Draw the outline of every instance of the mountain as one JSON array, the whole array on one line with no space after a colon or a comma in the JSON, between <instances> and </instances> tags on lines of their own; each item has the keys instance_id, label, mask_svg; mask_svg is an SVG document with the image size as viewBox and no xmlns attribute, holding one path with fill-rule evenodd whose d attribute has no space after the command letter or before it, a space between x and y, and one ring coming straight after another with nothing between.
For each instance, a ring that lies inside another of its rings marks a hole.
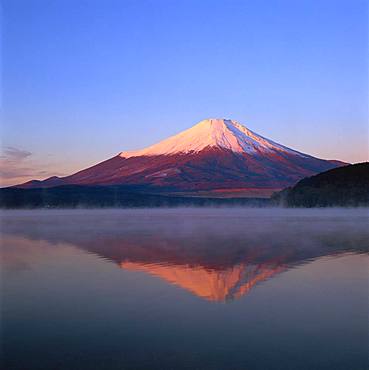
<instances>
[{"instance_id":1,"label":"mountain","mask_svg":"<svg viewBox=\"0 0 369 370\"><path fill-rule=\"evenodd\" d=\"M293 207L316 207L339 206L369 206L369 162L365 162L357 164L350 165L330 170L308 178L303 179L292 188L288 188L276 194L272 197L275 203Z\"/></svg>"},{"instance_id":2,"label":"mountain","mask_svg":"<svg viewBox=\"0 0 369 370\"><path fill-rule=\"evenodd\" d=\"M255 133L234 120L218 119L208 119L200 122L189 129L156 144L142 150L122 152L110 159L66 177L53 177L43 181L33 181L17 186L23 188L51 187L70 184L77 185L128 185L141 186L150 190L169 192L190 192L213 191L251 192L255 195L255 190L262 192L265 197L275 191L294 184L302 178L342 165L342 162L319 159L299 152L274 142Z\"/></svg>"}]
</instances>

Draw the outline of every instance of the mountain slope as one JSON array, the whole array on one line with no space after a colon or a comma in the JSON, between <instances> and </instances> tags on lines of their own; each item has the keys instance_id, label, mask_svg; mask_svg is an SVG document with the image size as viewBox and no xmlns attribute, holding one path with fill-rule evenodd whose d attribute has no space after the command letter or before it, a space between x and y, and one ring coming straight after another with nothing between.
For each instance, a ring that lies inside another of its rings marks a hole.
<instances>
[{"instance_id":1,"label":"mountain slope","mask_svg":"<svg viewBox=\"0 0 369 370\"><path fill-rule=\"evenodd\" d=\"M333 169L302 180L293 187L286 189L279 193L273 196L274 202L293 207L315 207L338 206L369 206L369 163L366 162Z\"/></svg>"},{"instance_id":2,"label":"mountain slope","mask_svg":"<svg viewBox=\"0 0 369 370\"><path fill-rule=\"evenodd\" d=\"M154 191L193 191L223 189L270 189L270 193L277 189L292 185L302 178L342 165L342 162L322 160L296 151L274 142L255 133L233 120L215 119L208 119L201 122L191 128L150 147L137 151L122 152L114 157L89 168L63 178L54 177L43 181L32 181L17 187L31 188L38 187L51 187L66 184L89 185L138 185Z\"/></svg>"}]
</instances>

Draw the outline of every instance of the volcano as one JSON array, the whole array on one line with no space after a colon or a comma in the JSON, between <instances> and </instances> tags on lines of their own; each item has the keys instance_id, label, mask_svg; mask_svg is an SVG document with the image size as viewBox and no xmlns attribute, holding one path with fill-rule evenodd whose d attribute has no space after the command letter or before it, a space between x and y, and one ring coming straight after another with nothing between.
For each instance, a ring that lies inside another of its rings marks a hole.
<instances>
[{"instance_id":1,"label":"volcano","mask_svg":"<svg viewBox=\"0 0 369 370\"><path fill-rule=\"evenodd\" d=\"M275 191L293 185L303 178L343 165L343 162L321 159L296 151L259 135L234 120L222 119L205 119L187 130L142 150L122 152L110 159L66 177L52 177L43 181L33 180L16 187L28 188L53 187L63 185L118 185L137 186L161 192L194 193L243 193L269 195Z\"/></svg>"}]
</instances>

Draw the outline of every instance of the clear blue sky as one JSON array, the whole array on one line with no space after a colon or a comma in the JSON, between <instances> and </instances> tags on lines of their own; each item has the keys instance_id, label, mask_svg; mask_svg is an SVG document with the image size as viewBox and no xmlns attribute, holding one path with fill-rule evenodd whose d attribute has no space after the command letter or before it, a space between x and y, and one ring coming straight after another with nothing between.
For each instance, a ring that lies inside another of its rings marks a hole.
<instances>
[{"instance_id":1,"label":"clear blue sky","mask_svg":"<svg viewBox=\"0 0 369 370\"><path fill-rule=\"evenodd\" d=\"M367 0L221 0L131 0L2 0L2 46L3 96L2 129L6 182L15 184L21 178L42 178L54 174L66 174L108 158L121 151L141 148L187 128L205 118L215 117L236 119L258 133L296 149L319 157L356 162L366 160L368 153L368 5Z\"/></svg>"}]
</instances>

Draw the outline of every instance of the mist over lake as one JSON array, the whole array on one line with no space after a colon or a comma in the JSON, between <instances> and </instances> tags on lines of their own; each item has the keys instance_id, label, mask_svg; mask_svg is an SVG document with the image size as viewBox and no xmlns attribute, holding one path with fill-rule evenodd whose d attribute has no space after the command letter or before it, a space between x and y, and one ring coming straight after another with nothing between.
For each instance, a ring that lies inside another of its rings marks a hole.
<instances>
[{"instance_id":1,"label":"mist over lake","mask_svg":"<svg viewBox=\"0 0 369 370\"><path fill-rule=\"evenodd\" d=\"M264 370L307 369L358 370L367 368L368 329L367 324L368 302L368 209L316 209L182 208L184 209L60 210L6 211L1 214L2 237L2 360L4 369L215 369Z\"/></svg>"}]
</instances>

